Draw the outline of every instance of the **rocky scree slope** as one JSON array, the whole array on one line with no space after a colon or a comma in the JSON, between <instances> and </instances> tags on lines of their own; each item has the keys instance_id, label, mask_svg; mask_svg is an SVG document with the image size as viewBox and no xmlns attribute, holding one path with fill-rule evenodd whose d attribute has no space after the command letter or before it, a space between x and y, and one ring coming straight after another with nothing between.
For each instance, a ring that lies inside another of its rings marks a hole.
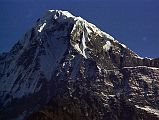
<instances>
[{"instance_id":1,"label":"rocky scree slope","mask_svg":"<svg viewBox=\"0 0 159 120\"><path fill-rule=\"evenodd\" d=\"M125 120L129 119L136 120L159 120L159 59L142 58L108 34L102 31L95 26L80 17L76 17L67 11L55 10L49 10L42 18L38 19L35 25L32 29L25 34L23 39L19 40L13 47L10 52L1 54L0 57L0 120L8 120L12 119L19 120L25 119L30 120L111 120Z\"/></svg>"}]
</instances>

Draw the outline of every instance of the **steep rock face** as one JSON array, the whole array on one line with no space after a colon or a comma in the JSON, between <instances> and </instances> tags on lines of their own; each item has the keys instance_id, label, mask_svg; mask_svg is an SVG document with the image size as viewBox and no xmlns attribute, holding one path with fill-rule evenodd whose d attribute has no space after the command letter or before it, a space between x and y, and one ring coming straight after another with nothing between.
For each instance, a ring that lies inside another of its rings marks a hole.
<instances>
[{"instance_id":1,"label":"steep rock face","mask_svg":"<svg viewBox=\"0 0 159 120\"><path fill-rule=\"evenodd\" d=\"M0 55L0 103L0 119L4 120L8 119L49 120L111 120L125 120L129 119L136 120L140 120L159 119L159 100L158 96L159 92L159 59L142 58L108 34L103 32L94 25L79 17L76 17L66 11L49 10L42 18L38 19L36 24L30 31L25 34L24 39L19 41L12 49L10 52Z\"/></svg>"}]
</instances>

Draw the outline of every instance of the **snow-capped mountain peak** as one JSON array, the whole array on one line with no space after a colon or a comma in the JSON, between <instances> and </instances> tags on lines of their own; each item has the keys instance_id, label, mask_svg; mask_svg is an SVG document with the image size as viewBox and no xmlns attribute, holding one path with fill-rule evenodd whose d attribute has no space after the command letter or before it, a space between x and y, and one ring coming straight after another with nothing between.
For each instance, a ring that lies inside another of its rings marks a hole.
<instances>
[{"instance_id":1,"label":"snow-capped mountain peak","mask_svg":"<svg viewBox=\"0 0 159 120\"><path fill-rule=\"evenodd\" d=\"M43 17L39 18L34 26L24 36L24 38L17 42L13 47L10 52L0 55L0 109L0 119L8 119L20 117L22 119L34 111L39 110L41 106L45 105L52 100L58 102L58 97L63 96L62 98L67 100L72 99L83 102L89 106L88 100L96 102L96 106L100 105L102 109L97 108L93 110L90 106L91 111L98 110L94 113L101 113L98 118L103 118L100 115L104 115L103 111L107 110L109 98L113 96L120 97L121 94L127 95L131 95L134 97L129 99L133 101L138 105L136 97L149 101L151 103L147 104L144 100L144 104L148 105L155 101L155 106L157 103L157 98L153 99L150 98L155 97L158 92L158 83L159 77L158 73L159 61L158 59L141 58L127 47L116 40L110 35L104 32L94 25L80 17L76 17L67 11L55 10L48 10ZM88 116L91 114L83 106L81 111L85 111L84 116ZM7 113L15 113L10 117ZM83 97L88 95L88 99ZM152 94L149 99L149 94ZM62 105L61 103L57 103Z\"/></svg>"}]
</instances>

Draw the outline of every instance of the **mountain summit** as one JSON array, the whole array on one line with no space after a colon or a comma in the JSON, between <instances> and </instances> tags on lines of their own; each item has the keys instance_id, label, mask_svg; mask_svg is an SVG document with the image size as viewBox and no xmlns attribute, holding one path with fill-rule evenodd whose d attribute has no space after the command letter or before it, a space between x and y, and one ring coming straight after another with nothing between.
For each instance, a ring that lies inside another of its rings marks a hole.
<instances>
[{"instance_id":1,"label":"mountain summit","mask_svg":"<svg viewBox=\"0 0 159 120\"><path fill-rule=\"evenodd\" d=\"M23 39L19 40L8 53L4 53L0 54L0 120L70 120L151 120L159 120L159 59L142 58L108 34L102 31L94 25L80 17L76 17L67 11L55 10L49 10L43 17L38 19L35 25L25 34Z\"/></svg>"}]
</instances>

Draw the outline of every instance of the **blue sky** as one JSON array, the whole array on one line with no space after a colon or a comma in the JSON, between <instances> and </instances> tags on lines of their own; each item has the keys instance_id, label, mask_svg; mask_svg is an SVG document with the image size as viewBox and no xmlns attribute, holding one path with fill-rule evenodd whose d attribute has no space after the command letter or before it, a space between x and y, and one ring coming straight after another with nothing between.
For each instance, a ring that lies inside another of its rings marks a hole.
<instances>
[{"instance_id":1,"label":"blue sky","mask_svg":"<svg viewBox=\"0 0 159 120\"><path fill-rule=\"evenodd\" d=\"M121 42L125 44L131 49L140 55L144 57L159 57L159 0L0 0L0 52L9 51L14 44L20 39L23 38L24 33L30 29L34 24L37 19L41 16L49 9L56 9L67 10L73 14L77 16L81 16L88 21L94 24L104 31L110 34L114 37Z\"/></svg>"}]
</instances>

